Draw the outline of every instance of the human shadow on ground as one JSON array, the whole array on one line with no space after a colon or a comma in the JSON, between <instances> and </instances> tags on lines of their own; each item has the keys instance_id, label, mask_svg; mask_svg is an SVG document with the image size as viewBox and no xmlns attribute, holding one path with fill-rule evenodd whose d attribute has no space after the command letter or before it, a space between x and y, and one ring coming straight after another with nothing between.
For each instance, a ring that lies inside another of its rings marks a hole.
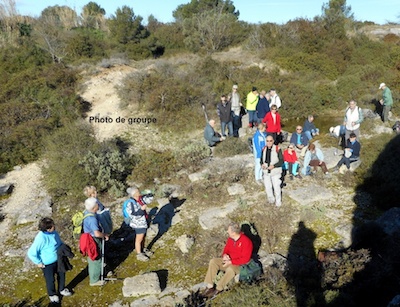
<instances>
[{"instance_id":1,"label":"human shadow on ground","mask_svg":"<svg viewBox=\"0 0 400 307\"><path fill-rule=\"evenodd\" d=\"M363 267L355 272L351 277L351 281L339 289L339 296L328 306L387 306L394 297L400 293L400 226L399 222L400 218L400 202L398 197L400 177L400 172L396 171L400 163L400 136L395 136L385 147L371 167L362 183L357 186L354 200L357 206L353 214L352 243L350 249L361 254L362 252L366 255L361 259ZM351 268L351 263L347 265Z\"/></svg>"},{"instance_id":2,"label":"human shadow on ground","mask_svg":"<svg viewBox=\"0 0 400 307\"><path fill-rule=\"evenodd\" d=\"M294 288L298 307L321 306L325 306L325 301L321 284L321 273L319 263L315 255L314 246L314 242L317 236L315 232L306 227L303 221L300 221L298 225L298 230L292 237L288 251L287 262L287 267L285 275L289 284Z\"/></svg>"},{"instance_id":3,"label":"human shadow on ground","mask_svg":"<svg viewBox=\"0 0 400 307\"><path fill-rule=\"evenodd\" d=\"M158 231L156 235L148 245L147 249L151 250L153 246L162 236L162 235L168 231L172 224L172 219L177 211L175 210L179 207L186 201L186 199L182 199L171 197L169 203L163 206L158 210L158 208L152 208L159 211L155 213L151 223L158 225ZM153 215L152 211L149 216Z\"/></svg>"}]
</instances>

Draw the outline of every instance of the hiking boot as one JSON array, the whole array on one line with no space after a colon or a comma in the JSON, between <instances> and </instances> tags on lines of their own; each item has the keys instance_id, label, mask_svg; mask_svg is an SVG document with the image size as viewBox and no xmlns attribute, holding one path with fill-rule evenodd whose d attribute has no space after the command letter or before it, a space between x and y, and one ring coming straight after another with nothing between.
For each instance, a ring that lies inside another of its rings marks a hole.
<instances>
[{"instance_id":1,"label":"hiking boot","mask_svg":"<svg viewBox=\"0 0 400 307\"><path fill-rule=\"evenodd\" d=\"M290 175L289 179L290 177L290 181L291 180L295 179L293 177L293 175Z\"/></svg>"},{"instance_id":2,"label":"hiking boot","mask_svg":"<svg viewBox=\"0 0 400 307\"><path fill-rule=\"evenodd\" d=\"M60 290L60 294L63 296L71 296L72 294L68 288L64 288L61 292Z\"/></svg>"},{"instance_id":3,"label":"hiking boot","mask_svg":"<svg viewBox=\"0 0 400 307\"><path fill-rule=\"evenodd\" d=\"M154 253L150 250L146 248L144 250L143 248L143 252L147 257L151 257Z\"/></svg>"},{"instance_id":4,"label":"hiking boot","mask_svg":"<svg viewBox=\"0 0 400 307\"><path fill-rule=\"evenodd\" d=\"M302 179L302 176L299 174L298 173L295 177L295 178L300 179Z\"/></svg>"},{"instance_id":5,"label":"hiking boot","mask_svg":"<svg viewBox=\"0 0 400 307\"><path fill-rule=\"evenodd\" d=\"M214 287L210 288L206 288L206 290L201 294L206 297L210 297L211 293L212 295L215 289Z\"/></svg>"},{"instance_id":6,"label":"hiking boot","mask_svg":"<svg viewBox=\"0 0 400 307\"><path fill-rule=\"evenodd\" d=\"M103 286L105 283L105 281L100 280L94 283L90 283L90 286Z\"/></svg>"},{"instance_id":7,"label":"hiking boot","mask_svg":"<svg viewBox=\"0 0 400 307\"><path fill-rule=\"evenodd\" d=\"M149 261L149 257L144 254L145 253L139 253L141 254L137 254L137 260L147 262L145 261Z\"/></svg>"},{"instance_id":8,"label":"hiking boot","mask_svg":"<svg viewBox=\"0 0 400 307\"><path fill-rule=\"evenodd\" d=\"M53 296L49 296L50 302L53 303L59 303L59 299L58 295L51 295Z\"/></svg>"}]
</instances>

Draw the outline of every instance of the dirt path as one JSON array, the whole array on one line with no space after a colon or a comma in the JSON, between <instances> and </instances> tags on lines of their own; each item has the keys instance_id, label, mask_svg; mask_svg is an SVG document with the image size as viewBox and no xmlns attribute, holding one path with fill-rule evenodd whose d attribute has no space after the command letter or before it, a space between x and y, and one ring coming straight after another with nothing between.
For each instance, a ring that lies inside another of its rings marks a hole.
<instances>
[{"instance_id":1,"label":"dirt path","mask_svg":"<svg viewBox=\"0 0 400 307\"><path fill-rule=\"evenodd\" d=\"M87 120L93 125L96 133L96 138L100 141L111 138L114 136L123 134L127 129L128 125L119 123L115 120L119 117L123 118L126 115L124 111L120 109L120 100L117 94L116 86L121 85L121 82L124 77L135 70L134 68L127 66L118 66L106 69L102 69L100 73L92 77L84 83L85 87L85 91L81 95L85 100L91 103L92 109L88 114ZM99 120L103 121L108 118L107 122L95 122Z\"/></svg>"}]
</instances>

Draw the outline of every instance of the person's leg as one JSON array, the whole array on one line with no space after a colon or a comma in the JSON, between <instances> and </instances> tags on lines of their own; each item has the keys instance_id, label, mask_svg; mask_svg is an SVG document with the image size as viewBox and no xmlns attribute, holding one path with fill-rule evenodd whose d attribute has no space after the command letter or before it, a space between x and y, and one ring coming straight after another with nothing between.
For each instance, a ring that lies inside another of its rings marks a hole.
<instances>
[{"instance_id":1,"label":"person's leg","mask_svg":"<svg viewBox=\"0 0 400 307\"><path fill-rule=\"evenodd\" d=\"M311 160L309 164L309 165L313 167L314 171L317 171L319 165L319 161L317 160Z\"/></svg>"},{"instance_id":2,"label":"person's leg","mask_svg":"<svg viewBox=\"0 0 400 307\"><path fill-rule=\"evenodd\" d=\"M307 136L308 140L311 140L312 139L312 135L311 131L304 131L306 136Z\"/></svg>"},{"instance_id":3,"label":"person's leg","mask_svg":"<svg viewBox=\"0 0 400 307\"><path fill-rule=\"evenodd\" d=\"M307 146L304 146L301 150L300 156L303 157L304 157L306 152L308 148L308 144Z\"/></svg>"},{"instance_id":4,"label":"person's leg","mask_svg":"<svg viewBox=\"0 0 400 307\"><path fill-rule=\"evenodd\" d=\"M234 115L233 118L233 135L234 137L238 137L239 135L240 123L239 125L240 121L240 116L238 116Z\"/></svg>"},{"instance_id":5,"label":"person's leg","mask_svg":"<svg viewBox=\"0 0 400 307\"><path fill-rule=\"evenodd\" d=\"M384 105L383 108L383 122L387 122L388 120L388 118L390 107Z\"/></svg>"},{"instance_id":6,"label":"person's leg","mask_svg":"<svg viewBox=\"0 0 400 307\"><path fill-rule=\"evenodd\" d=\"M101 264L101 259L91 260L90 257L87 257L88 263L88 267L90 284L94 284L98 282L100 279L101 272L101 268L102 262Z\"/></svg>"},{"instance_id":7,"label":"person's leg","mask_svg":"<svg viewBox=\"0 0 400 307\"><path fill-rule=\"evenodd\" d=\"M207 287L209 288L213 287L215 278L216 277L218 272L222 267L223 265L222 258L212 258L209 262L208 270L207 271L204 282L207 283Z\"/></svg>"},{"instance_id":8,"label":"person's leg","mask_svg":"<svg viewBox=\"0 0 400 307\"><path fill-rule=\"evenodd\" d=\"M320 166L325 174L329 171L328 170L325 162L322 162L320 165Z\"/></svg>"},{"instance_id":9,"label":"person's leg","mask_svg":"<svg viewBox=\"0 0 400 307\"><path fill-rule=\"evenodd\" d=\"M344 158L344 162L348 170L349 168L350 170L350 159L345 157Z\"/></svg>"},{"instance_id":10,"label":"person's leg","mask_svg":"<svg viewBox=\"0 0 400 307\"><path fill-rule=\"evenodd\" d=\"M229 136L233 136L233 125L232 121L231 121L227 123L228 129L228 134Z\"/></svg>"},{"instance_id":11,"label":"person's leg","mask_svg":"<svg viewBox=\"0 0 400 307\"><path fill-rule=\"evenodd\" d=\"M295 177L298 173L299 165L298 163L294 163L292 167L292 173Z\"/></svg>"},{"instance_id":12,"label":"person's leg","mask_svg":"<svg viewBox=\"0 0 400 307\"><path fill-rule=\"evenodd\" d=\"M255 157L255 180L257 181L262 179L262 171L260 162L260 158Z\"/></svg>"},{"instance_id":13,"label":"person's leg","mask_svg":"<svg viewBox=\"0 0 400 307\"><path fill-rule=\"evenodd\" d=\"M339 161L336 166L336 168L340 168L343 163L344 165L344 161L345 157L343 156Z\"/></svg>"},{"instance_id":14,"label":"person's leg","mask_svg":"<svg viewBox=\"0 0 400 307\"><path fill-rule=\"evenodd\" d=\"M142 243L144 239L145 234L143 233L139 233L141 234L136 233L135 240L135 250L137 254L140 254L142 251Z\"/></svg>"},{"instance_id":15,"label":"person's leg","mask_svg":"<svg viewBox=\"0 0 400 307\"><path fill-rule=\"evenodd\" d=\"M265 172L267 171L263 171L264 175L264 184L267 196L267 198L269 203L274 203L275 201L275 199L272 187L272 182L271 175L267 173Z\"/></svg>"},{"instance_id":16,"label":"person's leg","mask_svg":"<svg viewBox=\"0 0 400 307\"><path fill-rule=\"evenodd\" d=\"M57 292L55 286L55 279L54 277L57 271L57 262L45 266L45 268L42 268L43 274L45 279L47 292L49 296L57 295Z\"/></svg>"},{"instance_id":17,"label":"person's leg","mask_svg":"<svg viewBox=\"0 0 400 307\"><path fill-rule=\"evenodd\" d=\"M240 270L240 266L230 265L224 269L225 272L222 277L218 282L216 286L216 290L221 291L223 291L226 285L234 278L236 274L239 274Z\"/></svg>"},{"instance_id":18,"label":"person's leg","mask_svg":"<svg viewBox=\"0 0 400 307\"><path fill-rule=\"evenodd\" d=\"M58 292L59 292L63 290L64 290L65 286L65 272L57 272L57 276Z\"/></svg>"},{"instance_id":19,"label":"person's leg","mask_svg":"<svg viewBox=\"0 0 400 307\"><path fill-rule=\"evenodd\" d=\"M221 122L221 135L225 137L226 137L225 128L226 130L226 123L225 122Z\"/></svg>"},{"instance_id":20,"label":"person's leg","mask_svg":"<svg viewBox=\"0 0 400 307\"><path fill-rule=\"evenodd\" d=\"M278 175L271 176L273 187L275 198L275 203L277 207L281 206L281 174L276 174Z\"/></svg>"}]
</instances>

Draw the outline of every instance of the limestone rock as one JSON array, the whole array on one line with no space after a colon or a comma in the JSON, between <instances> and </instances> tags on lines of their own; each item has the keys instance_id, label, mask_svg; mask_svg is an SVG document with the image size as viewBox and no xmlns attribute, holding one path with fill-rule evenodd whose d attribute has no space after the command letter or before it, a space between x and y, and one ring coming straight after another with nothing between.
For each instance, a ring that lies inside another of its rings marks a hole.
<instances>
[{"instance_id":1,"label":"limestone rock","mask_svg":"<svg viewBox=\"0 0 400 307\"><path fill-rule=\"evenodd\" d=\"M318 201L323 201L328 200L333 198L333 193L328 189L324 187L314 184L310 184L310 185L298 188L298 189L291 190L287 190L287 192L291 198L295 200L299 203L303 205L308 205ZM306 195L307 197L304 196Z\"/></svg>"},{"instance_id":2,"label":"limestone rock","mask_svg":"<svg viewBox=\"0 0 400 307\"><path fill-rule=\"evenodd\" d=\"M234 202L230 203L229 203L222 207L217 208L213 208L206 211L199 217L199 222L202 228L206 230L208 229L212 229L216 227L220 226L224 223L226 223L226 217L238 207L238 203Z\"/></svg>"},{"instance_id":3,"label":"limestone rock","mask_svg":"<svg viewBox=\"0 0 400 307\"><path fill-rule=\"evenodd\" d=\"M234 183L233 185L229 186L227 190L229 195L242 195L246 193L246 192L243 185L238 183Z\"/></svg>"},{"instance_id":4,"label":"limestone rock","mask_svg":"<svg viewBox=\"0 0 400 307\"><path fill-rule=\"evenodd\" d=\"M181 235L183 236L178 237L175 241L176 244L181 251L181 252L185 254L189 252L190 248L193 246L194 242L194 238L186 235Z\"/></svg>"},{"instance_id":5,"label":"limestone rock","mask_svg":"<svg viewBox=\"0 0 400 307\"><path fill-rule=\"evenodd\" d=\"M160 282L157 273L147 273L145 274L136 276L124 279L122 291L124 297L130 297L146 295L156 295L161 293Z\"/></svg>"}]
</instances>

